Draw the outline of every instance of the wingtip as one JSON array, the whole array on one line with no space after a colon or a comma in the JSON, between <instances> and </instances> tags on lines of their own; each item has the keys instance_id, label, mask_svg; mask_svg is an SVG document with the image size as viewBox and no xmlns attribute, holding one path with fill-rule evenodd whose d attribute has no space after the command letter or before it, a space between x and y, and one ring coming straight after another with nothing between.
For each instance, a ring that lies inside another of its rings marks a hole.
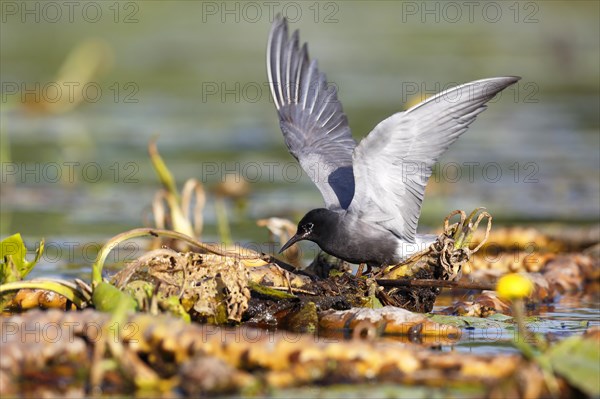
<instances>
[{"instance_id":1,"label":"wingtip","mask_svg":"<svg viewBox=\"0 0 600 399\"><path fill-rule=\"evenodd\" d=\"M493 79L493 84L492 82L491 88L487 89L489 90L495 94L518 82L522 78L519 76L504 76L506 77L501 77Z\"/></svg>"},{"instance_id":2,"label":"wingtip","mask_svg":"<svg viewBox=\"0 0 600 399\"><path fill-rule=\"evenodd\" d=\"M280 35L279 31L283 30L287 37L287 21L285 17L278 13L273 20L271 26L268 39L268 45L270 45L274 37Z\"/></svg>"},{"instance_id":3,"label":"wingtip","mask_svg":"<svg viewBox=\"0 0 600 399\"><path fill-rule=\"evenodd\" d=\"M520 76L516 76L508 75L506 76L500 76L482 79L471 82L466 83L466 84L475 83L484 83L488 82L499 83L503 85L508 85L513 84L522 79L521 78Z\"/></svg>"},{"instance_id":4,"label":"wingtip","mask_svg":"<svg viewBox=\"0 0 600 399\"><path fill-rule=\"evenodd\" d=\"M273 86L281 85L281 77L276 75L280 72L277 65L280 61L280 53L285 45L288 41L288 27L286 18L280 13L278 13L272 23L267 42L266 60L267 68L267 76L269 80L271 88L271 92L276 109L280 109L282 103L282 99L278 97L278 92L282 87L277 88Z\"/></svg>"},{"instance_id":5,"label":"wingtip","mask_svg":"<svg viewBox=\"0 0 600 399\"><path fill-rule=\"evenodd\" d=\"M517 82L523 78L519 76L515 76L509 75L510 76L506 76L505 79L512 84Z\"/></svg>"},{"instance_id":6,"label":"wingtip","mask_svg":"<svg viewBox=\"0 0 600 399\"><path fill-rule=\"evenodd\" d=\"M499 90L501 90L521 80L521 76L512 76L508 75L510 76L504 76L485 79L483 79L483 82L491 82L500 86Z\"/></svg>"},{"instance_id":7,"label":"wingtip","mask_svg":"<svg viewBox=\"0 0 600 399\"><path fill-rule=\"evenodd\" d=\"M286 28L287 28L287 19L280 13L278 13L275 17L272 23L272 29L275 30L278 28L280 28L282 26Z\"/></svg>"}]
</instances>

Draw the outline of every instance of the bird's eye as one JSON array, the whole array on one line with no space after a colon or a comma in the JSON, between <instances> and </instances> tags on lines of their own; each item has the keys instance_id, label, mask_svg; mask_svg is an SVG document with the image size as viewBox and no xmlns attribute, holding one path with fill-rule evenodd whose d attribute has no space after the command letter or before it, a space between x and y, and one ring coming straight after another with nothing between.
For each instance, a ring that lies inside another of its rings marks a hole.
<instances>
[{"instance_id":1,"label":"bird's eye","mask_svg":"<svg viewBox=\"0 0 600 399\"><path fill-rule=\"evenodd\" d=\"M312 223L307 223L305 226L305 231L310 232L313 230L314 224Z\"/></svg>"}]
</instances>

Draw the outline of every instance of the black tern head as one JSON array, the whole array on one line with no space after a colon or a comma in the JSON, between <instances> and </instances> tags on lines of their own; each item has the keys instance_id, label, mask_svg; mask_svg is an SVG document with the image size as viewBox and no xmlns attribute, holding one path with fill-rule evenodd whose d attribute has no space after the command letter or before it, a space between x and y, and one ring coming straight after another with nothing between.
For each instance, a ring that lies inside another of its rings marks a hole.
<instances>
[{"instance_id":1,"label":"black tern head","mask_svg":"<svg viewBox=\"0 0 600 399\"><path fill-rule=\"evenodd\" d=\"M336 224L327 221L335 217L326 209L321 208L312 210L306 214L298 224L297 233L286 242L278 252L281 253L300 240L307 240L315 242L318 244L327 239L332 232L330 231Z\"/></svg>"},{"instance_id":2,"label":"black tern head","mask_svg":"<svg viewBox=\"0 0 600 399\"><path fill-rule=\"evenodd\" d=\"M433 243L436 236L416 234L424 192L434 165L447 148L462 135L495 95L521 78L512 76L489 78L463 84L438 94L403 112L396 113L378 124L358 145L352 137L346 116L338 99L335 87L328 85L325 75L318 70L316 59L310 61L306 44L300 46L298 30L289 37L287 21L278 15L272 25L267 46L267 71L272 94L287 147L320 191L325 201L325 207L310 211L299 223L297 233L282 247L281 252L299 240L309 240L317 243L325 252L352 263L366 263L371 266L392 265Z\"/></svg>"}]
</instances>

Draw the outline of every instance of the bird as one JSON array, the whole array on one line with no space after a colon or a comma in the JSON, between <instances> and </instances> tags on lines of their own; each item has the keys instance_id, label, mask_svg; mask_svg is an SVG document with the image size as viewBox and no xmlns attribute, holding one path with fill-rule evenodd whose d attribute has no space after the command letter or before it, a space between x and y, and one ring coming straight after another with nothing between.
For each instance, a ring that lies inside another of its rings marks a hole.
<instances>
[{"instance_id":1,"label":"bird","mask_svg":"<svg viewBox=\"0 0 600 399\"><path fill-rule=\"evenodd\" d=\"M353 264L366 264L369 269L398 264L408 257L429 247L437 239L435 235L416 233L426 186L435 164L450 145L460 137L496 94L519 80L517 76L496 77L478 80L460 85L428 98L405 111L396 113L377 124L371 132L357 144L350 131L348 120L338 99L336 85L329 85L325 74L319 70L317 61L309 58L307 43L300 45L298 29L289 36L287 19L277 14L272 24L268 38L266 60L269 85L285 142L289 151L318 188L324 200L324 207L311 210L298 222L296 233L281 247L280 254L298 241L305 240L314 242L326 253Z\"/></svg>"}]
</instances>

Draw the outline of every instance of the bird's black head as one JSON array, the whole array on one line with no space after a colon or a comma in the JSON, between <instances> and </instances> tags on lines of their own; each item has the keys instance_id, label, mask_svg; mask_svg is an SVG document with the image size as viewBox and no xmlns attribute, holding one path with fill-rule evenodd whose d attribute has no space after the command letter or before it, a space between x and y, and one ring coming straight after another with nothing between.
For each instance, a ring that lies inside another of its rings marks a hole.
<instances>
[{"instance_id":1,"label":"bird's black head","mask_svg":"<svg viewBox=\"0 0 600 399\"><path fill-rule=\"evenodd\" d=\"M279 253L281 253L297 242L303 240L309 240L318 243L319 245L321 237L325 236L330 228L331 222L335 217L335 213L329 210L322 208L312 210L306 214L298 224L297 232L288 242L284 244Z\"/></svg>"}]
</instances>

